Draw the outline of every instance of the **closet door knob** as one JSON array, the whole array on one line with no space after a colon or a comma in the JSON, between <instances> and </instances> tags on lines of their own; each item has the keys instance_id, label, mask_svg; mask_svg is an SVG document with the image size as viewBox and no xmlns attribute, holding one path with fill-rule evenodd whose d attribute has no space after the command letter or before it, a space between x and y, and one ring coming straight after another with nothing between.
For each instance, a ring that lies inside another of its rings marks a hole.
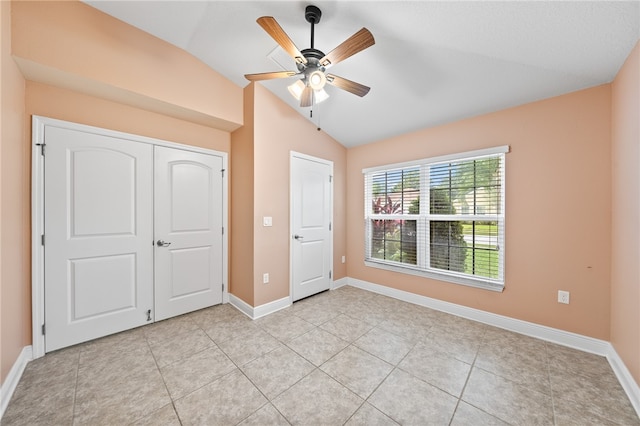
<instances>
[{"instance_id":1,"label":"closet door knob","mask_svg":"<svg viewBox=\"0 0 640 426\"><path fill-rule=\"evenodd\" d=\"M156 244L159 247L167 247L172 244L170 243L172 242L166 242L162 240L158 240Z\"/></svg>"}]
</instances>

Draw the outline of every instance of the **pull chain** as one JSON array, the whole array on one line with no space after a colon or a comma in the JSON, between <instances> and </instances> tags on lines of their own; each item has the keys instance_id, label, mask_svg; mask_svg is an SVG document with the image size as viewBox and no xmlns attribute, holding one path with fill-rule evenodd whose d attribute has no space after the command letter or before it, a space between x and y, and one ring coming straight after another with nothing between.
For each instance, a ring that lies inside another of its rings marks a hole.
<instances>
[{"instance_id":1,"label":"pull chain","mask_svg":"<svg viewBox=\"0 0 640 426\"><path fill-rule=\"evenodd\" d=\"M316 123L315 123L317 127L317 131L321 131L322 130L320 126L319 119L318 119ZM310 118L312 121L313 123L313 109L311 109L310 112Z\"/></svg>"}]
</instances>

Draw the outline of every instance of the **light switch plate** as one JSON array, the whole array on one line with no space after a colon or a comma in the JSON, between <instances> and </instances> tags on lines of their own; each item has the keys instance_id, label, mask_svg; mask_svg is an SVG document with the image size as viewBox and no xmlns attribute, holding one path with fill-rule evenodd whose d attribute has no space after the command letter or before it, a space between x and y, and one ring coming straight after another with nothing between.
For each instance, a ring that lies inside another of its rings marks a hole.
<instances>
[{"instance_id":1,"label":"light switch plate","mask_svg":"<svg viewBox=\"0 0 640 426\"><path fill-rule=\"evenodd\" d=\"M272 225L272 217L268 216L264 216L263 219L263 226L267 227L271 227Z\"/></svg>"}]
</instances>

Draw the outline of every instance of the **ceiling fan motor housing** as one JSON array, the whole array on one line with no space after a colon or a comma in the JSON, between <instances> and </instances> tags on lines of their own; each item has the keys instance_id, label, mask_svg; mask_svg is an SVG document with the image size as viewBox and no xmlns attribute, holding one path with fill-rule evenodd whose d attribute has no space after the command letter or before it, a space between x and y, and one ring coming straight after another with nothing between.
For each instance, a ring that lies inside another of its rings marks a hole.
<instances>
[{"instance_id":1,"label":"ceiling fan motor housing","mask_svg":"<svg viewBox=\"0 0 640 426\"><path fill-rule=\"evenodd\" d=\"M305 58L310 59L314 59L319 62L319 60L323 58L325 55L323 52L317 49L312 48L309 48L301 50L301 52Z\"/></svg>"}]
</instances>

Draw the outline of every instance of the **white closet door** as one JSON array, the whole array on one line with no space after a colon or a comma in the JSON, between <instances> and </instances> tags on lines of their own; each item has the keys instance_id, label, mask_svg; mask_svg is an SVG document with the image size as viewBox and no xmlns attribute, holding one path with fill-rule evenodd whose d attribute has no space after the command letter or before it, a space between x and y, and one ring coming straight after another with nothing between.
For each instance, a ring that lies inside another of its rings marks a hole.
<instances>
[{"instance_id":1,"label":"white closet door","mask_svg":"<svg viewBox=\"0 0 640 426\"><path fill-rule=\"evenodd\" d=\"M331 282L331 252L332 248L331 215L332 196L331 179L332 165L323 161L317 161L310 157L304 157L294 154L291 158L291 214L293 237L291 249L292 253L292 300L295 301L329 289Z\"/></svg>"},{"instance_id":2,"label":"white closet door","mask_svg":"<svg viewBox=\"0 0 640 426\"><path fill-rule=\"evenodd\" d=\"M160 320L217 304L222 302L223 269L222 176L222 157L155 146L155 202L154 215L156 244L155 249L155 319Z\"/></svg>"},{"instance_id":3,"label":"white closet door","mask_svg":"<svg viewBox=\"0 0 640 426\"><path fill-rule=\"evenodd\" d=\"M45 181L45 322L46 326L45 347L47 352L88 340L142 325L150 321L147 313L153 306L153 214L153 146L121 139L48 126L45 133L46 150Z\"/></svg>"}]
</instances>

